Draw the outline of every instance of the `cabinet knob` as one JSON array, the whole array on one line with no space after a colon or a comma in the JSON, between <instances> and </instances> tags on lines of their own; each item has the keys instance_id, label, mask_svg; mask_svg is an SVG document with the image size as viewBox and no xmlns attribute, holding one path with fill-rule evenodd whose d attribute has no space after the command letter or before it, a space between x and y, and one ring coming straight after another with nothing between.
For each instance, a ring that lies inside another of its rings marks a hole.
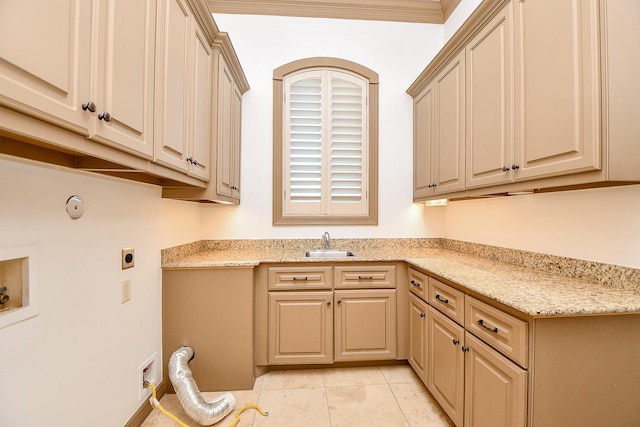
<instances>
[{"instance_id":1,"label":"cabinet knob","mask_svg":"<svg viewBox=\"0 0 640 427\"><path fill-rule=\"evenodd\" d=\"M338 301L337 299L337 303L340 304L342 302L340 298Z\"/></svg>"},{"instance_id":2,"label":"cabinet knob","mask_svg":"<svg viewBox=\"0 0 640 427\"><path fill-rule=\"evenodd\" d=\"M93 113L94 112L98 109L97 108L94 102L90 101L90 102L83 104L82 105L82 109L86 111L88 110L88 111Z\"/></svg>"},{"instance_id":3,"label":"cabinet knob","mask_svg":"<svg viewBox=\"0 0 640 427\"><path fill-rule=\"evenodd\" d=\"M462 346L461 348L463 352L467 352L469 351L469 347L466 346Z\"/></svg>"},{"instance_id":4,"label":"cabinet knob","mask_svg":"<svg viewBox=\"0 0 640 427\"><path fill-rule=\"evenodd\" d=\"M424 318L426 316L424 312L423 314L421 311L420 316L422 318Z\"/></svg>"},{"instance_id":5,"label":"cabinet knob","mask_svg":"<svg viewBox=\"0 0 640 427\"><path fill-rule=\"evenodd\" d=\"M327 301L327 305L330 306L331 305L331 301Z\"/></svg>"},{"instance_id":6,"label":"cabinet knob","mask_svg":"<svg viewBox=\"0 0 640 427\"><path fill-rule=\"evenodd\" d=\"M232 190L238 190L238 186L237 188L235 185L230 187Z\"/></svg>"},{"instance_id":7,"label":"cabinet knob","mask_svg":"<svg viewBox=\"0 0 640 427\"><path fill-rule=\"evenodd\" d=\"M99 113L98 118L99 120L103 120L108 123L112 121L112 117L109 112L105 112L100 114Z\"/></svg>"},{"instance_id":8,"label":"cabinet knob","mask_svg":"<svg viewBox=\"0 0 640 427\"><path fill-rule=\"evenodd\" d=\"M460 342L460 340L456 338L455 337L452 341L454 345L458 345Z\"/></svg>"},{"instance_id":9,"label":"cabinet knob","mask_svg":"<svg viewBox=\"0 0 640 427\"><path fill-rule=\"evenodd\" d=\"M505 165L502 169L503 172L508 172L510 169L510 167L506 166Z\"/></svg>"},{"instance_id":10,"label":"cabinet knob","mask_svg":"<svg viewBox=\"0 0 640 427\"><path fill-rule=\"evenodd\" d=\"M516 170L520 168L520 166L516 164L514 164L510 167L515 170Z\"/></svg>"},{"instance_id":11,"label":"cabinet knob","mask_svg":"<svg viewBox=\"0 0 640 427\"><path fill-rule=\"evenodd\" d=\"M421 285L420 283L415 281L416 280L411 280L410 283L415 286L420 287Z\"/></svg>"},{"instance_id":12,"label":"cabinet knob","mask_svg":"<svg viewBox=\"0 0 640 427\"><path fill-rule=\"evenodd\" d=\"M198 164L198 162L195 158L193 161L193 165L197 166Z\"/></svg>"}]
</instances>

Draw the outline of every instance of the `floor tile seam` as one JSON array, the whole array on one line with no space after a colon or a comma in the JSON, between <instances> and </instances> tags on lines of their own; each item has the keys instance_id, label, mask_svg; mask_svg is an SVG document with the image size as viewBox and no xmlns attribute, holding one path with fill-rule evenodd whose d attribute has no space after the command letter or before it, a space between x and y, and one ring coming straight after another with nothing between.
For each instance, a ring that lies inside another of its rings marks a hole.
<instances>
[{"instance_id":1,"label":"floor tile seam","mask_svg":"<svg viewBox=\"0 0 640 427\"><path fill-rule=\"evenodd\" d=\"M412 426L403 406L399 400L398 397L394 391L394 387L389 386L391 392L404 418L407 425Z\"/></svg>"}]
</instances>

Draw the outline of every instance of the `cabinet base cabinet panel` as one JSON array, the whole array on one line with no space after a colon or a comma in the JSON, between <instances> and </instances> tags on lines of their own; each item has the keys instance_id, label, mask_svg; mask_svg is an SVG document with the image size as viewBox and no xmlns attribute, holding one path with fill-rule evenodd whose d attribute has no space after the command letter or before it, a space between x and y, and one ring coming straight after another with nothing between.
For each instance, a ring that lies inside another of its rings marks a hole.
<instances>
[{"instance_id":1,"label":"cabinet base cabinet panel","mask_svg":"<svg viewBox=\"0 0 640 427\"><path fill-rule=\"evenodd\" d=\"M408 339L409 343L409 352L408 359L409 363L417 374L423 381L426 385L427 381L427 317L428 307L426 303L411 293L409 297L409 335Z\"/></svg>"},{"instance_id":2,"label":"cabinet base cabinet panel","mask_svg":"<svg viewBox=\"0 0 640 427\"><path fill-rule=\"evenodd\" d=\"M625 315L546 319L535 319L535 344L534 374L532 378L532 427L595 426L640 426L640 315Z\"/></svg>"},{"instance_id":3,"label":"cabinet base cabinet panel","mask_svg":"<svg viewBox=\"0 0 640 427\"><path fill-rule=\"evenodd\" d=\"M527 372L466 331L465 336L465 345L470 349L466 352L465 361L465 427L525 427L527 410Z\"/></svg>"},{"instance_id":4,"label":"cabinet base cabinet panel","mask_svg":"<svg viewBox=\"0 0 640 427\"><path fill-rule=\"evenodd\" d=\"M427 387L457 427L462 427L464 411L464 353L461 348L464 344L464 329L460 326L432 307L429 307L427 340L428 364Z\"/></svg>"},{"instance_id":5,"label":"cabinet base cabinet panel","mask_svg":"<svg viewBox=\"0 0 640 427\"><path fill-rule=\"evenodd\" d=\"M396 290L348 290L346 291L335 291L335 361L373 360L395 359L397 355L396 334Z\"/></svg>"},{"instance_id":6,"label":"cabinet base cabinet panel","mask_svg":"<svg viewBox=\"0 0 640 427\"><path fill-rule=\"evenodd\" d=\"M292 364L327 364L333 361L333 321L332 292L303 292L269 292L269 319L268 362L273 365Z\"/></svg>"},{"instance_id":7,"label":"cabinet base cabinet panel","mask_svg":"<svg viewBox=\"0 0 640 427\"><path fill-rule=\"evenodd\" d=\"M255 380L254 371L253 315L254 311L253 270L248 268L223 270L163 270L162 313L163 379L169 393L174 392L166 367L172 353L181 346L191 346L195 352L195 357L189 366L201 392L252 389Z\"/></svg>"}]
</instances>

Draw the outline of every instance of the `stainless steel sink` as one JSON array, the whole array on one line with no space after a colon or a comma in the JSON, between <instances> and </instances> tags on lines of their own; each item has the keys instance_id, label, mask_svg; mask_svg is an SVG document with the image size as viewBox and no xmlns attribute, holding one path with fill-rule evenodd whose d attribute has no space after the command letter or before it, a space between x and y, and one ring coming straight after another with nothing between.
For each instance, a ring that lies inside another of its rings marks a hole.
<instances>
[{"instance_id":1,"label":"stainless steel sink","mask_svg":"<svg viewBox=\"0 0 640 427\"><path fill-rule=\"evenodd\" d=\"M310 250L304 251L304 257L313 258L338 258L357 257L357 254L351 251L344 250L330 249L318 249L316 250Z\"/></svg>"}]
</instances>

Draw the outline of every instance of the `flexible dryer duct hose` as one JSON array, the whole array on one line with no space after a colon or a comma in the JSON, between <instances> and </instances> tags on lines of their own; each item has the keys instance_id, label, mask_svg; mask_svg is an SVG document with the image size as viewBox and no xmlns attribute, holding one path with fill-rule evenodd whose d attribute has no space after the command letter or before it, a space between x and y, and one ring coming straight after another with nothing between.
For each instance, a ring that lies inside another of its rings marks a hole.
<instances>
[{"instance_id":1,"label":"flexible dryer duct hose","mask_svg":"<svg viewBox=\"0 0 640 427\"><path fill-rule=\"evenodd\" d=\"M229 393L225 393L210 402L205 401L193 378L191 371L187 365L194 357L194 352L192 348L187 346L183 346L178 349L171 355L168 366L169 372L169 377L179 400L188 416L201 425L209 426L218 422L231 413L236 403L234 396Z\"/></svg>"}]
</instances>

